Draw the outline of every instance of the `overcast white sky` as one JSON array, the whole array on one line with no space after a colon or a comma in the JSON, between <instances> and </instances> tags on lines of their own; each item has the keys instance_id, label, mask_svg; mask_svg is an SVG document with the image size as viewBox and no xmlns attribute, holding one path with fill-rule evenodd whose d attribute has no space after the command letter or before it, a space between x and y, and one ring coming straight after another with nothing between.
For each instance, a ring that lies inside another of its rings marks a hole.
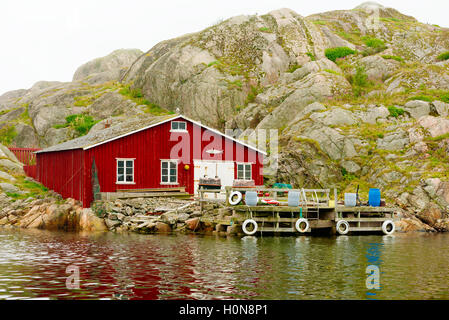
<instances>
[{"instance_id":1,"label":"overcast white sky","mask_svg":"<svg viewBox=\"0 0 449 320\"><path fill-rule=\"evenodd\" d=\"M211 25L218 20L242 14L263 14L275 9L290 8L303 16L332 10L351 9L365 1L361 0L219 0L162 0L158 1L146 0L0 0L0 95L7 91L22 88L29 88L39 80L70 81L74 72L78 66L92 59L106 55L118 48L138 48L145 52L160 41L200 30ZM449 1L445 0L411 1L407 0L385 0L378 2L387 7L393 7L405 14L415 16L419 21L449 27L448 15L449 9Z\"/></svg>"}]
</instances>

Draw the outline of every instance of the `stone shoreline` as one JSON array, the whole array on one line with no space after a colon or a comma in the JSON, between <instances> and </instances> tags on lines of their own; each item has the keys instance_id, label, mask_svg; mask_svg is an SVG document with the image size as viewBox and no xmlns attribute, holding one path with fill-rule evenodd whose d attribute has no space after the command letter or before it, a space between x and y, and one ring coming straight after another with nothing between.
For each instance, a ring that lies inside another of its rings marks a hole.
<instances>
[{"instance_id":1,"label":"stone shoreline","mask_svg":"<svg viewBox=\"0 0 449 320\"><path fill-rule=\"evenodd\" d=\"M31 198L13 201L4 194L0 194L0 226L23 228L32 228L50 230L80 231L95 232L134 232L144 234L177 232L184 233L232 235L243 235L240 225L220 225L219 221L230 218L232 211L219 203L203 203L203 213L201 213L199 203L195 201L170 198L143 198L109 201L96 201L90 209L82 208L81 203L73 199L64 200L58 195L54 193L49 197L38 199ZM449 232L449 219L444 219L440 210L436 207L430 206L416 215L397 209L400 220L396 221L397 232Z\"/></svg>"}]
</instances>

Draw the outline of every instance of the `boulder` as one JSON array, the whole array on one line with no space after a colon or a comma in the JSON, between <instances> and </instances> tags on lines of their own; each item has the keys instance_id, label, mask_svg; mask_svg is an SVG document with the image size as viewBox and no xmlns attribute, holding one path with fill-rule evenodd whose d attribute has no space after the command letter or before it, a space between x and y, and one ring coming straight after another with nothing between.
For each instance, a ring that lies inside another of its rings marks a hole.
<instances>
[{"instance_id":1,"label":"boulder","mask_svg":"<svg viewBox=\"0 0 449 320\"><path fill-rule=\"evenodd\" d=\"M437 221L443 217L443 215L440 208L436 205L432 203L429 203L424 209L417 214L417 216L420 220L429 225L433 227Z\"/></svg>"},{"instance_id":2,"label":"boulder","mask_svg":"<svg viewBox=\"0 0 449 320\"><path fill-rule=\"evenodd\" d=\"M197 216L196 218L189 219L185 221L187 229L194 231L198 230L200 226L200 220Z\"/></svg>"},{"instance_id":3,"label":"boulder","mask_svg":"<svg viewBox=\"0 0 449 320\"><path fill-rule=\"evenodd\" d=\"M390 133L384 136L383 138L379 138L377 141L377 148L379 149L393 151L398 151L402 149L407 145L410 143L409 137L408 136L405 132L401 131L395 131L397 132Z\"/></svg>"},{"instance_id":4,"label":"boulder","mask_svg":"<svg viewBox=\"0 0 449 320\"><path fill-rule=\"evenodd\" d=\"M141 54L142 56L142 51L135 49L119 49L104 57L95 59L84 64L78 68L73 76L73 81L77 81L96 74L103 73L118 71L123 68L128 68ZM103 79L103 82L110 80L114 80L114 78L107 77Z\"/></svg>"},{"instance_id":5,"label":"boulder","mask_svg":"<svg viewBox=\"0 0 449 320\"><path fill-rule=\"evenodd\" d=\"M349 161L345 160L341 162L341 166L347 170L347 172L351 173L355 173L361 170L361 167L356 163L352 161Z\"/></svg>"},{"instance_id":6,"label":"boulder","mask_svg":"<svg viewBox=\"0 0 449 320\"><path fill-rule=\"evenodd\" d=\"M162 222L156 222L155 228L156 232L161 233L168 233L172 231L170 225L167 224Z\"/></svg>"},{"instance_id":7,"label":"boulder","mask_svg":"<svg viewBox=\"0 0 449 320\"><path fill-rule=\"evenodd\" d=\"M9 180L11 182L13 182L17 180L14 177L7 173L3 171L0 171L0 179Z\"/></svg>"},{"instance_id":8,"label":"boulder","mask_svg":"<svg viewBox=\"0 0 449 320\"><path fill-rule=\"evenodd\" d=\"M400 232L430 232L435 231L435 229L425 224L419 220L415 218L406 218L396 221L395 222L395 226L397 231Z\"/></svg>"},{"instance_id":9,"label":"boulder","mask_svg":"<svg viewBox=\"0 0 449 320\"><path fill-rule=\"evenodd\" d=\"M406 103L404 107L404 110L410 113L410 114L413 118L418 119L423 116L429 115L430 111L431 111L430 104L431 103L419 100L414 100Z\"/></svg>"},{"instance_id":10,"label":"boulder","mask_svg":"<svg viewBox=\"0 0 449 320\"><path fill-rule=\"evenodd\" d=\"M436 110L439 115L443 117L447 117L449 114L449 104L441 101L433 101L433 103L432 103Z\"/></svg>"},{"instance_id":11,"label":"boulder","mask_svg":"<svg viewBox=\"0 0 449 320\"><path fill-rule=\"evenodd\" d=\"M444 135L449 133L449 119L447 119L439 117L428 116L424 116L418 120L418 124L422 126L424 128L428 130L432 137L436 137Z\"/></svg>"},{"instance_id":12,"label":"boulder","mask_svg":"<svg viewBox=\"0 0 449 320\"><path fill-rule=\"evenodd\" d=\"M118 220L112 220L107 218L103 220L105 221L105 223L108 228L108 229L112 229L120 225L122 223Z\"/></svg>"},{"instance_id":13,"label":"boulder","mask_svg":"<svg viewBox=\"0 0 449 320\"><path fill-rule=\"evenodd\" d=\"M79 227L81 231L95 232L99 231L103 232L108 230L108 228L105 223L105 220L100 218L96 216L95 215L90 208L83 208L81 214L80 213L79 223Z\"/></svg>"},{"instance_id":14,"label":"boulder","mask_svg":"<svg viewBox=\"0 0 449 320\"><path fill-rule=\"evenodd\" d=\"M439 219L441 220L437 220L434 226L435 229L440 232L449 232L449 219Z\"/></svg>"},{"instance_id":15,"label":"boulder","mask_svg":"<svg viewBox=\"0 0 449 320\"><path fill-rule=\"evenodd\" d=\"M327 126L339 126L352 125L357 122L357 119L352 112L341 108L335 108L328 111L317 113L313 113L310 117L313 121L318 121Z\"/></svg>"},{"instance_id":16,"label":"boulder","mask_svg":"<svg viewBox=\"0 0 449 320\"><path fill-rule=\"evenodd\" d=\"M22 191L17 187L9 183L0 183L0 188L6 193L17 193Z\"/></svg>"},{"instance_id":17,"label":"boulder","mask_svg":"<svg viewBox=\"0 0 449 320\"><path fill-rule=\"evenodd\" d=\"M374 55L372 56L368 56L360 60L360 65L364 67L367 75L369 79L378 80L383 80L391 76L398 67L399 67L400 63L393 60L389 60L385 59L378 55Z\"/></svg>"}]
</instances>

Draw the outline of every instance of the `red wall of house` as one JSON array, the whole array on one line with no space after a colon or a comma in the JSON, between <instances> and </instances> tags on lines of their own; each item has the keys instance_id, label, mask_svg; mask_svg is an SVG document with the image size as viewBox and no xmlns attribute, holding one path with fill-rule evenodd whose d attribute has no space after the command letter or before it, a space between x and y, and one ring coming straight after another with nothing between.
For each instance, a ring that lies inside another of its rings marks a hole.
<instances>
[{"instance_id":1,"label":"red wall of house","mask_svg":"<svg viewBox=\"0 0 449 320\"><path fill-rule=\"evenodd\" d=\"M114 140L86 150L62 151L38 154L38 171L43 180L40 180L44 185L66 197L72 197L83 202L84 207L89 207L93 199L91 176L91 170L93 159L95 160L101 192L113 192L122 189L160 188L177 186L186 187L186 191L192 194L194 190L194 170L193 159L212 160L231 160L239 162L253 162L252 169L252 175L256 185L263 185L263 156L255 151L192 123L186 120L188 133L170 133L171 123L169 122ZM116 184L116 158L134 158L134 184ZM161 159L178 159L178 185L167 185L161 184ZM211 155L204 152L212 148L223 150L223 154ZM189 170L184 169L185 165L189 165ZM238 147L244 151L237 153ZM207 141L201 141L202 136Z\"/></svg>"},{"instance_id":2,"label":"red wall of house","mask_svg":"<svg viewBox=\"0 0 449 320\"><path fill-rule=\"evenodd\" d=\"M83 150L79 149L65 151L42 153L38 153L36 158L37 170L37 180L50 189L55 191L60 194L65 198L73 198L81 201L84 180L83 177L84 172L83 167Z\"/></svg>"}]
</instances>

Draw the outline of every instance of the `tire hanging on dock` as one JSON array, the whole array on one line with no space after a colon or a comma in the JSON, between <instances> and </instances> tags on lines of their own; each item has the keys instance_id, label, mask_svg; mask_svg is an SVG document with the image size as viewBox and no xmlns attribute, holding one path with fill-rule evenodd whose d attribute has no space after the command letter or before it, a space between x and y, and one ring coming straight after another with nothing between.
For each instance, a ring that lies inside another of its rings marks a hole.
<instances>
[{"instance_id":1,"label":"tire hanging on dock","mask_svg":"<svg viewBox=\"0 0 449 320\"><path fill-rule=\"evenodd\" d=\"M248 219L243 222L242 227L243 232L247 235L253 235L257 232L258 228L257 222L255 220L251 219ZM254 227L255 228L251 231L250 232L247 228L248 224L252 224Z\"/></svg>"},{"instance_id":2,"label":"tire hanging on dock","mask_svg":"<svg viewBox=\"0 0 449 320\"><path fill-rule=\"evenodd\" d=\"M346 235L349 231L349 223L347 221L343 220L339 220L336 225L336 229L339 234L342 235Z\"/></svg>"},{"instance_id":3,"label":"tire hanging on dock","mask_svg":"<svg viewBox=\"0 0 449 320\"><path fill-rule=\"evenodd\" d=\"M242 198L242 193L238 191L235 191L231 193L228 200L229 200L229 204L234 206L241 202Z\"/></svg>"},{"instance_id":4,"label":"tire hanging on dock","mask_svg":"<svg viewBox=\"0 0 449 320\"><path fill-rule=\"evenodd\" d=\"M387 220L383 222L382 227L382 232L386 235L390 235L394 233L395 231L395 225L393 221L391 220Z\"/></svg>"},{"instance_id":5,"label":"tire hanging on dock","mask_svg":"<svg viewBox=\"0 0 449 320\"><path fill-rule=\"evenodd\" d=\"M295 227L298 232L303 233L307 232L310 226L310 225L307 219L303 218L301 218L297 220L295 224Z\"/></svg>"}]
</instances>

